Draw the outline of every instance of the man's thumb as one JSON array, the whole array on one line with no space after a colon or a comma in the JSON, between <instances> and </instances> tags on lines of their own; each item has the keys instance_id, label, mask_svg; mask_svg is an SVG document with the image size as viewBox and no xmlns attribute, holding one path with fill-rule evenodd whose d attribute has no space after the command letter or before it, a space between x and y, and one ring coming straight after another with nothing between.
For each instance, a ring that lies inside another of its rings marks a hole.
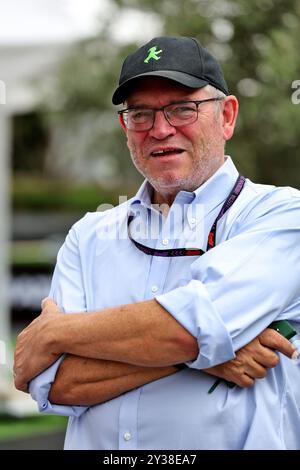
<instances>
[{"instance_id":1,"label":"man's thumb","mask_svg":"<svg viewBox=\"0 0 300 470\"><path fill-rule=\"evenodd\" d=\"M48 297L44 298L41 302L41 307L43 310L47 307L52 308L50 307L54 308L58 308L57 304L51 299L51 298Z\"/></svg>"}]
</instances>

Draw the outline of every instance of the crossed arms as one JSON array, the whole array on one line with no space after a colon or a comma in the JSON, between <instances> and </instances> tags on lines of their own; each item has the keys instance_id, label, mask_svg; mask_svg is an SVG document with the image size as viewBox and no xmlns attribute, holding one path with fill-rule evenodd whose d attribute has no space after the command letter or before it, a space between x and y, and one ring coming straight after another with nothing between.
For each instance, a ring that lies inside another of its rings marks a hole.
<instances>
[{"instance_id":1,"label":"crossed arms","mask_svg":"<svg viewBox=\"0 0 300 470\"><path fill-rule=\"evenodd\" d=\"M198 347L196 339L186 330L155 300L145 301L105 310L100 312L62 315L54 302L49 299L43 302L42 314L35 320L19 335L16 351L15 371L16 375L15 382L18 389L25 391L29 381L52 363L63 353L69 353L61 364L50 392L49 399L53 403L69 405L94 405L111 399L127 391L147 383L177 372L176 364L192 360L198 355ZM256 378L263 378L267 372L267 368L274 367L280 360L272 349L276 349L291 357L295 350L294 346L275 331L267 329L261 335L239 351L233 360L206 370L210 374L233 381L241 386L251 386Z\"/></svg>"},{"instance_id":2,"label":"crossed arms","mask_svg":"<svg viewBox=\"0 0 300 470\"><path fill-rule=\"evenodd\" d=\"M61 315L51 301L45 302L42 314L20 334L17 345L15 367L17 388L25 391L30 380L55 362L61 354L67 353L66 359L62 362L49 397L56 403L96 404L145 383L176 372L175 364L194 360L199 355L202 359L212 352L209 361L197 362L197 367L243 386L252 385L253 379L265 376L266 368L276 365L278 359L271 348L292 356L294 348L275 332L264 329L275 319L285 318L299 320L299 298L300 256L299 203L298 198L293 204L289 201L280 203L276 209L272 200L264 204L257 214L242 227L232 239L218 245L193 264L193 279L188 285L177 288L155 299L100 310L98 312ZM84 311L86 295L82 280L81 269L82 260L79 248L81 234L87 232L86 221L71 232L63 249L59 254L54 283L58 297L54 297L66 312ZM215 344L219 347L217 356Z\"/></svg>"}]
</instances>

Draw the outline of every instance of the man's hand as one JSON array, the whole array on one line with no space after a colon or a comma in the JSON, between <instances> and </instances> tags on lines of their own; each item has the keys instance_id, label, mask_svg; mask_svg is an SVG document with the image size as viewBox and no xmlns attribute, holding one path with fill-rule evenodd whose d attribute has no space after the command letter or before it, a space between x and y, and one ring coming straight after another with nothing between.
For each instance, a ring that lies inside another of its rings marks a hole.
<instances>
[{"instance_id":1,"label":"man's hand","mask_svg":"<svg viewBox=\"0 0 300 470\"><path fill-rule=\"evenodd\" d=\"M155 300L150 300L108 308L100 311L78 313L62 315L55 302L49 299L45 299L42 304L42 313L19 335L15 355L15 387L22 391L27 391L29 381L51 365L61 354L66 353L80 357L126 363L143 367L168 367L175 363L179 363L194 359L198 353L198 347L196 339L184 328Z\"/></svg>"},{"instance_id":2,"label":"man's hand","mask_svg":"<svg viewBox=\"0 0 300 470\"><path fill-rule=\"evenodd\" d=\"M232 360L205 370L205 372L223 379L232 382L241 387L248 387L252 386L257 378L263 378L267 375L267 370L276 366L279 362L279 357L273 350L281 352L288 357L292 357L296 349L290 342L279 333L272 329L267 328L256 338L237 352L236 357Z\"/></svg>"},{"instance_id":3,"label":"man's hand","mask_svg":"<svg viewBox=\"0 0 300 470\"><path fill-rule=\"evenodd\" d=\"M85 358L71 355L67 355L59 368L49 394L49 400L53 403L67 405L79 405L90 406L102 403L137 387L158 379L178 372L176 366L160 367L143 367L117 362ZM268 369L278 364L279 359L273 349L279 350L290 357L294 349L290 342L273 330L267 329L237 353L237 358L224 364L205 370L211 374L229 380L243 387L247 387L254 383L254 379L264 377Z\"/></svg>"},{"instance_id":4,"label":"man's hand","mask_svg":"<svg viewBox=\"0 0 300 470\"><path fill-rule=\"evenodd\" d=\"M28 382L52 364L58 358L60 354L55 352L53 345L53 335L51 325L56 324L56 327L61 314L60 310L54 302L49 299L45 299L42 303L42 313L26 328L18 335L15 353L14 372L15 387L19 390L24 392L28 392Z\"/></svg>"}]
</instances>

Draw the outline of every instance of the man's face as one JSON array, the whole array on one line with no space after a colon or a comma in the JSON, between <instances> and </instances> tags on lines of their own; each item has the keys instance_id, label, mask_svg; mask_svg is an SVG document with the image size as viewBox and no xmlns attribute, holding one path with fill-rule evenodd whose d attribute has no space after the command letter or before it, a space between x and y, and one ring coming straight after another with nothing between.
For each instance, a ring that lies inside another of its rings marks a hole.
<instances>
[{"instance_id":1,"label":"man's face","mask_svg":"<svg viewBox=\"0 0 300 470\"><path fill-rule=\"evenodd\" d=\"M171 126L167 121L162 111L156 112L153 128L149 131L137 132L130 130L126 130L128 147L130 151L133 162L140 173L151 183L156 193L156 202L161 202L167 197L173 199L180 190L193 191L209 178L224 162L224 143L222 102L209 102L199 105L198 120L192 124L178 127ZM140 106L152 108L157 108L174 102L206 99L212 97L204 88L194 90L165 79L141 79L128 97L126 106ZM158 155L162 151L167 153L163 155Z\"/></svg>"}]
</instances>

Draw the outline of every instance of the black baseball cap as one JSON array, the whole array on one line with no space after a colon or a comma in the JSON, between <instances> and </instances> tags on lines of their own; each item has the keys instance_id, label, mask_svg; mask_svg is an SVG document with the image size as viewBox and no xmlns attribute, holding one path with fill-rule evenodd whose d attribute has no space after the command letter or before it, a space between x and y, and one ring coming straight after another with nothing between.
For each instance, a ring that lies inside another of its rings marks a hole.
<instances>
[{"instance_id":1,"label":"black baseball cap","mask_svg":"<svg viewBox=\"0 0 300 470\"><path fill-rule=\"evenodd\" d=\"M156 37L131 54L127 56L122 67L118 87L113 94L112 101L115 105L123 103L126 99L131 88L135 80L145 77L159 77L169 79L191 88L200 88L209 84L220 90L227 95L229 94L227 85L220 66L216 59L199 43L197 39L190 37Z\"/></svg>"}]
</instances>

